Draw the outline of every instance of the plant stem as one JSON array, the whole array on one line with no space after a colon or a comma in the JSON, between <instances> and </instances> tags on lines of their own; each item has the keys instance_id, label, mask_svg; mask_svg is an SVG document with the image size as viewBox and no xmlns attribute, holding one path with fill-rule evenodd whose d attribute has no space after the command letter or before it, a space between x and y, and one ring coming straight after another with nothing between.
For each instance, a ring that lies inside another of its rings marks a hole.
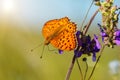
<instances>
[{"instance_id":1,"label":"plant stem","mask_svg":"<svg viewBox=\"0 0 120 80\"><path fill-rule=\"evenodd\" d=\"M98 58L96 62L90 75L88 79L89 80L90 80L94 72L98 62L100 59L102 54L105 47L105 45L103 45L102 50L101 48L100 55L99 54Z\"/></svg>"},{"instance_id":2,"label":"plant stem","mask_svg":"<svg viewBox=\"0 0 120 80\"><path fill-rule=\"evenodd\" d=\"M81 80L83 80L83 75L79 62L77 58L76 57L76 62L77 62L80 73L81 77Z\"/></svg>"},{"instance_id":3,"label":"plant stem","mask_svg":"<svg viewBox=\"0 0 120 80\"><path fill-rule=\"evenodd\" d=\"M87 12L83 21L82 22L80 29L81 31L83 26L83 25L86 19L91 8L94 2L94 0L93 0L88 10L87 11Z\"/></svg>"},{"instance_id":4,"label":"plant stem","mask_svg":"<svg viewBox=\"0 0 120 80\"><path fill-rule=\"evenodd\" d=\"M97 14L99 10L100 9L98 9L91 18L89 22L85 28L85 30L83 30L83 35L87 35L86 34L92 22Z\"/></svg>"},{"instance_id":5,"label":"plant stem","mask_svg":"<svg viewBox=\"0 0 120 80\"><path fill-rule=\"evenodd\" d=\"M84 80L86 80L86 76L88 71L88 66L87 61L85 61L86 67L85 75L84 76Z\"/></svg>"},{"instance_id":6,"label":"plant stem","mask_svg":"<svg viewBox=\"0 0 120 80\"><path fill-rule=\"evenodd\" d=\"M66 80L69 80L71 74L75 61L76 56L74 55L70 66L67 73L66 78Z\"/></svg>"},{"instance_id":7,"label":"plant stem","mask_svg":"<svg viewBox=\"0 0 120 80\"><path fill-rule=\"evenodd\" d=\"M72 61L69 68L67 73L66 76L66 80L70 80L69 79L73 68L76 58L75 54L72 59ZM91 18L89 22L83 31L83 35L87 35L86 34L92 22L97 14L99 9L98 9ZM77 50L79 50L80 46L79 47L78 45Z\"/></svg>"}]
</instances>

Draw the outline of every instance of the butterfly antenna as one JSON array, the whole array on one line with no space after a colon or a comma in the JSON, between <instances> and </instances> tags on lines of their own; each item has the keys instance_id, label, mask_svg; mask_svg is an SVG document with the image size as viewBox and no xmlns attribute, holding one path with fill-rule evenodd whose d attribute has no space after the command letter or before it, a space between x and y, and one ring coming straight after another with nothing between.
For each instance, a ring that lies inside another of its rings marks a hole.
<instances>
[{"instance_id":1,"label":"butterfly antenna","mask_svg":"<svg viewBox=\"0 0 120 80\"><path fill-rule=\"evenodd\" d=\"M44 44L41 55L40 56L41 60L42 59L44 51L45 46Z\"/></svg>"},{"instance_id":2,"label":"butterfly antenna","mask_svg":"<svg viewBox=\"0 0 120 80\"><path fill-rule=\"evenodd\" d=\"M86 77L88 70L87 58L85 58L87 57L83 58L84 63L85 61L86 67L86 72L85 70L84 80L86 80Z\"/></svg>"},{"instance_id":3,"label":"butterfly antenna","mask_svg":"<svg viewBox=\"0 0 120 80\"><path fill-rule=\"evenodd\" d=\"M40 47L42 44L43 43L40 44L32 49L31 48L31 52L32 52L36 49Z\"/></svg>"},{"instance_id":4,"label":"butterfly antenna","mask_svg":"<svg viewBox=\"0 0 120 80\"><path fill-rule=\"evenodd\" d=\"M94 2L94 0L93 0L87 11L87 12L83 20L81 25L80 30L81 32L84 22L85 22L89 12Z\"/></svg>"},{"instance_id":5,"label":"butterfly antenna","mask_svg":"<svg viewBox=\"0 0 120 80\"><path fill-rule=\"evenodd\" d=\"M89 77L88 80L90 80L94 72L98 62L99 62L100 59L102 55L104 49L106 45L103 45L103 46L100 52L100 55L99 55L97 60L95 64Z\"/></svg>"},{"instance_id":6,"label":"butterfly antenna","mask_svg":"<svg viewBox=\"0 0 120 80\"><path fill-rule=\"evenodd\" d=\"M83 75L79 62L77 58L76 57L76 61L80 72L81 78L81 80L83 80Z\"/></svg>"}]
</instances>

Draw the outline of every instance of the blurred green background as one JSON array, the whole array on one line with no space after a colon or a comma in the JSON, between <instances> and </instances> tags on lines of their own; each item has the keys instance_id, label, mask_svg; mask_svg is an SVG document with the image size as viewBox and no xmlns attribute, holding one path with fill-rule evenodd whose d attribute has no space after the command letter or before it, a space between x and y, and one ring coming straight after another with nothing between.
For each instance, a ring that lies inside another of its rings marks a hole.
<instances>
[{"instance_id":1,"label":"blurred green background","mask_svg":"<svg viewBox=\"0 0 120 80\"><path fill-rule=\"evenodd\" d=\"M64 52L64 54L56 54L56 50L52 51L48 50L47 46L46 48L45 46L44 54L42 59L40 59L40 55L42 51L43 45L31 52L31 49L42 43L44 43L44 41L43 37L41 33L42 25L47 21L51 19L54 19L63 17L67 16L74 22L80 26L80 25L91 2L90 0L84 0L86 1L80 0L60 0L62 1L54 0L4 0L0 0L0 80L64 80L68 69L70 65L73 55L73 51L68 52ZM119 73L114 75L110 73L109 63L112 61L116 60L120 61L120 52L119 47L115 47L114 49L108 48L105 49L103 54L99 62L94 74L91 80L116 80L112 77L115 76L119 77ZM98 15L93 23L91 27L93 27L88 31L92 34L96 33L97 35L99 31L96 24L101 22L100 18L101 20L99 13ZM78 67L76 63L75 64L70 79L71 80L80 80L81 76L80 76ZM88 57L88 61L89 69L87 77L89 76L94 64L91 59L91 57ZM85 67L86 67L84 62L82 62L82 56L79 60L83 73L85 73ZM94 6L93 6L88 16L87 23L91 15L91 14L98 8ZM51 49L56 49L50 45L49 48ZM120 2L119 0L115 0L116 3ZM119 80L120 78L118 78L117 80Z\"/></svg>"}]
</instances>

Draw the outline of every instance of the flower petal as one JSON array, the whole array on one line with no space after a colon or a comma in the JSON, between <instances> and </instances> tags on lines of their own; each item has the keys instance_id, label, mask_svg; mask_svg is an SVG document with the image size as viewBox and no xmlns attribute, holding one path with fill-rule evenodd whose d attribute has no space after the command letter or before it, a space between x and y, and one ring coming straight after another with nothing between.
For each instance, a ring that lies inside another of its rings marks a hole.
<instances>
[{"instance_id":1,"label":"flower petal","mask_svg":"<svg viewBox=\"0 0 120 80\"><path fill-rule=\"evenodd\" d=\"M118 30L114 32L115 37L116 36L119 36L120 38L120 30Z\"/></svg>"},{"instance_id":2,"label":"flower petal","mask_svg":"<svg viewBox=\"0 0 120 80\"><path fill-rule=\"evenodd\" d=\"M62 54L63 52L64 51L59 49L58 52L59 50L59 54Z\"/></svg>"},{"instance_id":3,"label":"flower petal","mask_svg":"<svg viewBox=\"0 0 120 80\"><path fill-rule=\"evenodd\" d=\"M76 34L78 46L81 46L82 44L82 42L80 38L79 39L79 35L82 33L79 31L78 30Z\"/></svg>"},{"instance_id":4,"label":"flower petal","mask_svg":"<svg viewBox=\"0 0 120 80\"><path fill-rule=\"evenodd\" d=\"M115 40L112 42L116 43L116 45L120 46L120 40Z\"/></svg>"},{"instance_id":5,"label":"flower petal","mask_svg":"<svg viewBox=\"0 0 120 80\"><path fill-rule=\"evenodd\" d=\"M81 33L80 31L79 31L78 32L77 30L76 35L78 38Z\"/></svg>"},{"instance_id":6,"label":"flower petal","mask_svg":"<svg viewBox=\"0 0 120 80\"><path fill-rule=\"evenodd\" d=\"M92 60L95 61L96 61L96 54L97 53L93 52Z\"/></svg>"},{"instance_id":7,"label":"flower petal","mask_svg":"<svg viewBox=\"0 0 120 80\"><path fill-rule=\"evenodd\" d=\"M82 53L81 51L74 50L75 56L77 57L81 57Z\"/></svg>"},{"instance_id":8,"label":"flower petal","mask_svg":"<svg viewBox=\"0 0 120 80\"><path fill-rule=\"evenodd\" d=\"M101 47L100 42L98 40L98 35L97 37L94 33L94 39L96 43L96 46L99 50Z\"/></svg>"}]
</instances>

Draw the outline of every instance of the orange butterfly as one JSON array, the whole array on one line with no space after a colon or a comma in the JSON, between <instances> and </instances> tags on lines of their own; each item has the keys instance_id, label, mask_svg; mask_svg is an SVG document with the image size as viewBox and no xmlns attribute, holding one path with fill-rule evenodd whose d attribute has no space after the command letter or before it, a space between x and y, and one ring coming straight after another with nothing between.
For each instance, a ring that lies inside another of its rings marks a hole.
<instances>
[{"instance_id":1,"label":"orange butterfly","mask_svg":"<svg viewBox=\"0 0 120 80\"><path fill-rule=\"evenodd\" d=\"M45 23L42 29L42 33L45 39L44 44L47 45L50 43L55 47L60 50L67 50L69 51L75 49L76 45L76 38L75 34L76 30L76 24L74 22L70 22L70 19L67 17L63 17L65 18L51 20Z\"/></svg>"}]
</instances>

